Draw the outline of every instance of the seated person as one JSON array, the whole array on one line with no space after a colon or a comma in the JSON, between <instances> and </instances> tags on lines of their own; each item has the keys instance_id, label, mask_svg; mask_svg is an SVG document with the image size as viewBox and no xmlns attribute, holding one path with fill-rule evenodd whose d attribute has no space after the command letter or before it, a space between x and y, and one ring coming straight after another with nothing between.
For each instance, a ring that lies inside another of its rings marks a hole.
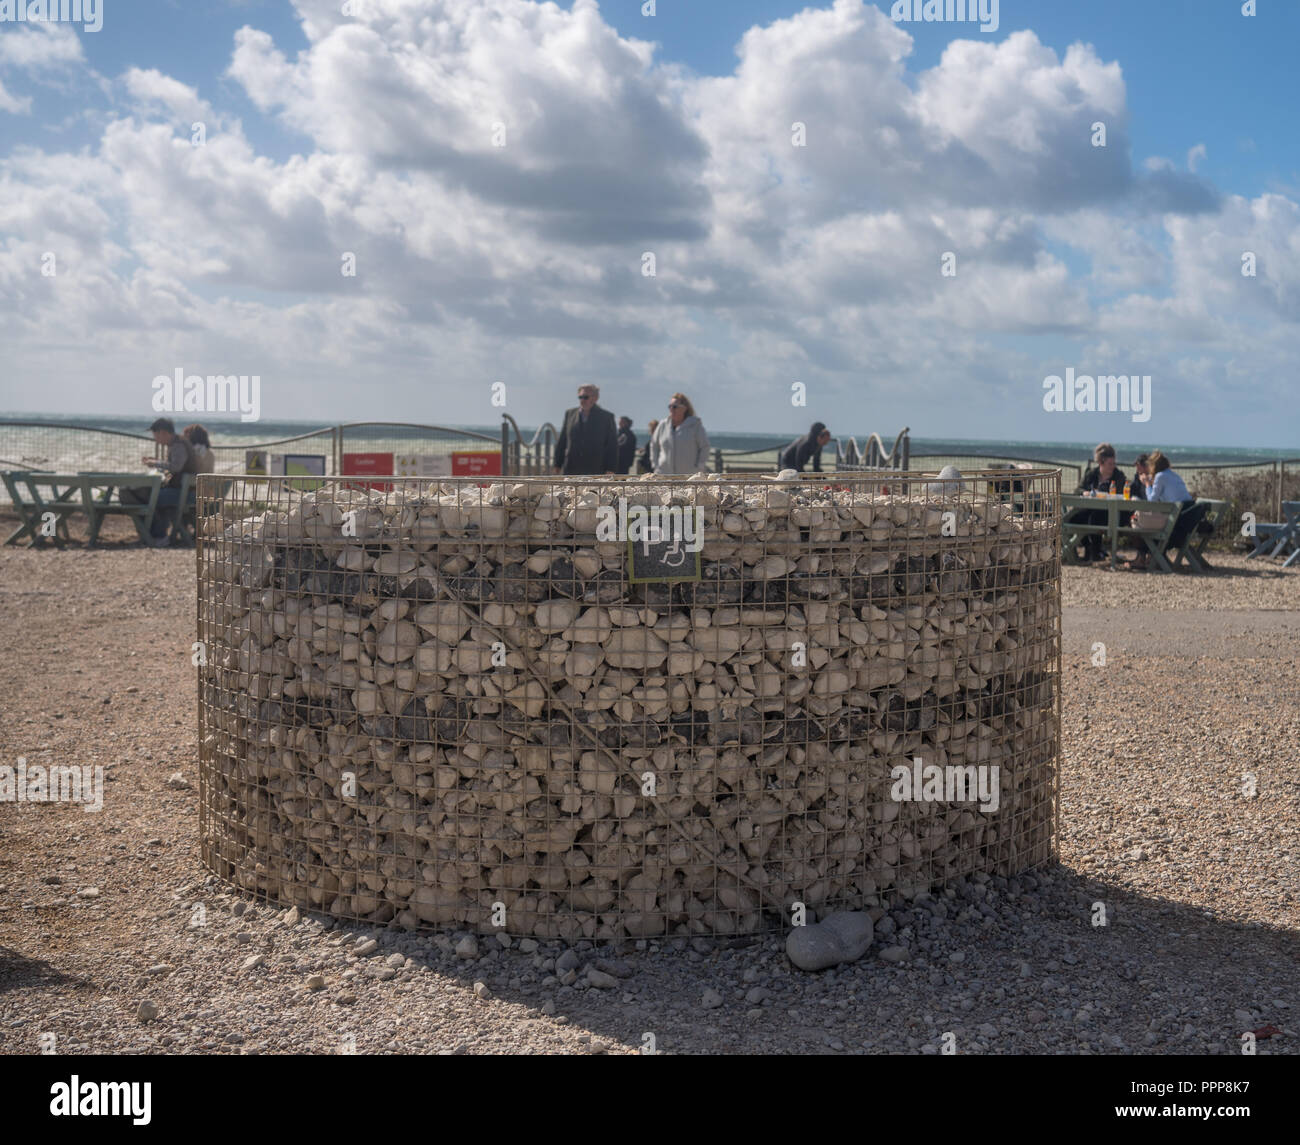
<instances>
[{"instance_id":1,"label":"seated person","mask_svg":"<svg viewBox=\"0 0 1300 1145\"><path fill-rule=\"evenodd\" d=\"M182 435L190 446L194 454L196 466L196 472L201 474L215 472L215 456L211 448L210 438L205 428L197 422L182 429Z\"/></svg>"},{"instance_id":2,"label":"seated person","mask_svg":"<svg viewBox=\"0 0 1300 1145\"><path fill-rule=\"evenodd\" d=\"M197 473L195 454L186 438L175 431L174 423L168 418L160 417L149 427L155 441L167 449L167 457L162 460L146 457L141 458L145 465L159 469L168 476L159 492L152 523L150 545L154 547L164 547L169 543L168 534L173 513L179 511L180 484L184 473ZM147 504L150 493L149 487L122 488L118 495L124 503Z\"/></svg>"},{"instance_id":3,"label":"seated person","mask_svg":"<svg viewBox=\"0 0 1300 1145\"><path fill-rule=\"evenodd\" d=\"M1086 470L1076 492L1096 492L1109 493L1113 484L1115 493L1122 494L1125 485L1130 484L1123 471L1117 467L1117 455L1113 446L1108 443L1101 443L1096 448L1094 456L1095 463Z\"/></svg>"},{"instance_id":4,"label":"seated person","mask_svg":"<svg viewBox=\"0 0 1300 1145\"><path fill-rule=\"evenodd\" d=\"M1149 475L1142 475L1142 480L1146 486L1146 500L1180 503L1181 509L1173 531L1165 547L1165 551L1182 546L1205 513L1207 506L1195 509L1196 503L1180 476L1172 470L1168 457L1156 449L1145 459ZM1148 567L1149 554L1144 551L1125 567L1144 569ZM1142 522L1153 527L1159 526L1163 514L1143 514L1152 520Z\"/></svg>"},{"instance_id":5,"label":"seated person","mask_svg":"<svg viewBox=\"0 0 1300 1145\"><path fill-rule=\"evenodd\" d=\"M1149 463L1149 454L1141 453L1135 459L1134 464L1135 476L1131 489L1131 497L1135 499L1146 499L1148 487L1152 479Z\"/></svg>"},{"instance_id":6,"label":"seated person","mask_svg":"<svg viewBox=\"0 0 1300 1145\"><path fill-rule=\"evenodd\" d=\"M1172 469L1170 459L1157 449L1150 454L1149 463L1152 476L1148 488L1147 499L1151 501L1169 501L1183 503L1189 503L1194 501L1181 477Z\"/></svg>"},{"instance_id":7,"label":"seated person","mask_svg":"<svg viewBox=\"0 0 1300 1145\"><path fill-rule=\"evenodd\" d=\"M1198 504L1181 477L1171 467L1171 463L1166 455L1157 450L1150 455L1150 460L1153 477L1148 493L1148 500L1174 501L1181 505L1181 510L1166 548L1171 549L1181 548L1208 510L1208 504Z\"/></svg>"},{"instance_id":8,"label":"seated person","mask_svg":"<svg viewBox=\"0 0 1300 1145\"><path fill-rule=\"evenodd\" d=\"M1108 493L1113 483L1116 492L1122 492L1127 480L1122 470L1117 467L1115 448L1108 443L1101 443L1096 448L1094 455L1095 464L1086 470L1075 493L1094 492ZM1084 537L1084 560L1100 560L1109 555L1104 552L1102 535L1094 533ZM1076 510L1070 520L1085 524L1104 525L1108 522L1108 514L1100 510Z\"/></svg>"}]
</instances>

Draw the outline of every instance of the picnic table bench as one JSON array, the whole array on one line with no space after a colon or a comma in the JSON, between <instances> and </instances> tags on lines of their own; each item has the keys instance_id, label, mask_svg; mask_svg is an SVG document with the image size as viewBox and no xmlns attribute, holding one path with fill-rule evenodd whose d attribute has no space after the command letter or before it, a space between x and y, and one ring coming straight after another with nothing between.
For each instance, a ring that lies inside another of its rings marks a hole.
<instances>
[{"instance_id":1,"label":"picnic table bench","mask_svg":"<svg viewBox=\"0 0 1300 1145\"><path fill-rule=\"evenodd\" d=\"M5 545L14 544L29 534L34 546L42 546L50 536L58 546L68 539L66 519L71 513L82 511L80 481L75 477L38 470L18 470L0 473L6 490L20 520L20 526L5 539Z\"/></svg>"},{"instance_id":2,"label":"picnic table bench","mask_svg":"<svg viewBox=\"0 0 1300 1145\"><path fill-rule=\"evenodd\" d=\"M1172 572L1172 568L1165 556L1165 550L1182 510L1180 502L1153 502L1107 495L1095 497L1064 493L1061 498L1063 519L1062 549L1064 563L1084 564L1076 555L1075 546L1087 535L1105 535L1108 539L1111 569L1117 568L1117 552L1119 536L1142 541L1162 572ZM1165 514L1164 524L1159 529L1141 529L1120 525L1120 513L1136 511ZM1093 524L1069 519L1078 510L1106 511L1108 521L1104 524Z\"/></svg>"},{"instance_id":3,"label":"picnic table bench","mask_svg":"<svg viewBox=\"0 0 1300 1145\"><path fill-rule=\"evenodd\" d=\"M148 541L163 482L163 476L157 473L81 472L84 505L89 525L88 544L94 546L107 516L122 515L130 518L142 543ZM146 487L150 489L149 499L143 503L123 502L120 497L121 489ZM115 490L119 493L118 501L113 500Z\"/></svg>"},{"instance_id":4,"label":"picnic table bench","mask_svg":"<svg viewBox=\"0 0 1300 1145\"><path fill-rule=\"evenodd\" d=\"M0 476L22 524L7 537L5 544L15 544L25 536L31 536L33 545L41 545L52 535L57 546L68 540L67 517L83 512L88 521L88 545L96 545L106 517L113 515L130 517L142 542L148 542L165 476L159 473L85 471L70 475L38 470L0 471ZM178 507L170 524L169 540L191 546L195 540L191 525L196 505L196 475L182 474L178 489ZM122 501L121 489L148 488L149 496L144 502ZM228 479L219 486L222 497L231 483ZM52 518L55 527L52 533L49 524Z\"/></svg>"},{"instance_id":5,"label":"picnic table bench","mask_svg":"<svg viewBox=\"0 0 1300 1145\"><path fill-rule=\"evenodd\" d=\"M1256 523L1254 537L1255 548L1246 559L1253 558L1262 554L1272 557L1288 552L1282 567L1289 567L1300 558L1300 501L1285 501L1280 504L1286 520L1282 522Z\"/></svg>"},{"instance_id":6,"label":"picnic table bench","mask_svg":"<svg viewBox=\"0 0 1300 1145\"><path fill-rule=\"evenodd\" d=\"M66 474L38 471L10 471L0 475L22 524L6 539L5 544L16 544L22 537L30 535L33 545L42 545L47 537L48 521L54 519L56 543L67 540L67 518L75 513L85 513L88 523L88 544L96 545L105 517L123 514L131 519L141 540L148 541L162 481L161 474L89 472ZM140 503L113 501L113 492L123 488L149 488L148 500Z\"/></svg>"},{"instance_id":7,"label":"picnic table bench","mask_svg":"<svg viewBox=\"0 0 1300 1145\"><path fill-rule=\"evenodd\" d=\"M1189 512L1202 512L1201 516L1183 539L1181 545L1175 545L1170 551L1176 551L1177 555L1171 566L1176 569L1186 564L1197 572L1213 571L1213 567L1204 555L1204 549L1215 532L1228 508L1229 502L1217 499L1197 498L1192 510L1184 510L1184 525Z\"/></svg>"}]
</instances>

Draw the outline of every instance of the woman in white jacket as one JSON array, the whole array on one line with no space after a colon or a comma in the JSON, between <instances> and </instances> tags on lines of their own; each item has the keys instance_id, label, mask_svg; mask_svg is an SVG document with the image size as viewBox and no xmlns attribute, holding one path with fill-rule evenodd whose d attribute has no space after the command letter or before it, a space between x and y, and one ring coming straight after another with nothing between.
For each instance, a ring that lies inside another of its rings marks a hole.
<instances>
[{"instance_id":1,"label":"woman in white jacket","mask_svg":"<svg viewBox=\"0 0 1300 1145\"><path fill-rule=\"evenodd\" d=\"M659 475L685 475L709 472L709 444L702 422L695 412L689 399L683 393L674 393L668 405L669 416L658 424L651 442L651 459L654 472Z\"/></svg>"}]
</instances>

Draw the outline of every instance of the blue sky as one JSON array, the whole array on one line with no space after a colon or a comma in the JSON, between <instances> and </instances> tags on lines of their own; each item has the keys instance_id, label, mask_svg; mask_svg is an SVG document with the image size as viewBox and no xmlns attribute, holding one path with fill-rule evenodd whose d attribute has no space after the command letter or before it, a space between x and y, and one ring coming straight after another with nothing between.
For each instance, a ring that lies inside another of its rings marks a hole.
<instances>
[{"instance_id":1,"label":"blue sky","mask_svg":"<svg viewBox=\"0 0 1300 1145\"><path fill-rule=\"evenodd\" d=\"M1133 440L1143 429L1165 439L1258 445L1261 419L1278 448L1300 445L1300 417L1288 400L1300 309L1295 44L1300 42L1300 4L1261 0L1252 19L1232 0L1179 3L1001 1L994 35L971 23L892 23L853 0L809 6L775 0L657 0L653 18L634 0L537 5L521 0L362 0L350 19L333 0L108 0L102 31L37 43L21 25L0 25L0 179L11 204L0 212L0 326L25 385L0 378L0 408L131 412L147 379L175 368L262 370L267 417L406 415L432 391L464 421L492 420L481 395L495 378L513 379L520 421L551 417L578 377L617 387L637 423L660 409L663 384L694 388L734 429L781 430L789 378L804 380L860 434L907 422L929 435ZM1109 414L1058 425L1034 394L1047 373L1121 371L1128 363L1155 378L1152 425ZM1094 117L1109 122L1108 153L1079 143ZM205 120L214 142L200 154L185 146L192 118ZM58 280L32 280L39 254L65 255ZM34 314L53 299L77 320L49 328ZM339 251L359 248L362 275L337 279ZM1257 250L1260 277L1243 282L1235 266L1243 250ZM485 135L495 116L510 126L510 145L493 150ZM790 118L808 118L809 147L790 149ZM635 272L650 247L666 269L650 281ZM958 252L957 279L936 279L941 251Z\"/></svg>"},{"instance_id":2,"label":"blue sky","mask_svg":"<svg viewBox=\"0 0 1300 1145\"><path fill-rule=\"evenodd\" d=\"M1093 44L1101 57L1124 63L1135 157L1184 155L1200 142L1207 146L1207 156L1197 168L1241 195L1300 188L1300 136L1293 123L1300 92L1293 61L1300 38L1300 2L1263 0L1254 18L1243 18L1237 0L1179 0L1178 5L1117 0L1001 0L996 40L1026 26L1059 52L1078 40ZM173 76L245 117L245 129L272 153L283 156L303 147L302 138L263 122L237 85L224 78L236 30L247 23L270 33L286 54L306 49L309 44L289 0L118 0L107 0L105 27L82 37L87 59L95 69L111 77L131 67L155 68ZM736 46L748 28L787 17L809 6L790 0L657 0L654 17L642 16L642 0L603 0L600 12L623 36L657 41L661 56L706 75L726 75L736 66ZM915 66L932 68L952 39L972 34L967 24L912 23ZM37 142L49 133L40 120L0 127L0 143ZM76 104L45 93L51 107L71 114ZM85 130L70 137L89 143L93 133Z\"/></svg>"}]
</instances>

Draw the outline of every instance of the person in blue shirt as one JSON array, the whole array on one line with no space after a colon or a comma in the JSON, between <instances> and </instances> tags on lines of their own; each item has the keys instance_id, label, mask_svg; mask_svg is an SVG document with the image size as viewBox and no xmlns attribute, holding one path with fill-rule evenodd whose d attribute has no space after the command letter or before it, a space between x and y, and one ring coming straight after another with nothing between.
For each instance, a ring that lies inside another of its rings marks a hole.
<instances>
[{"instance_id":1,"label":"person in blue shirt","mask_svg":"<svg viewBox=\"0 0 1300 1145\"><path fill-rule=\"evenodd\" d=\"M1195 507L1197 503L1190 493L1184 481L1172 468L1169 458L1159 450L1154 450L1146 459L1147 473L1138 472L1145 487L1145 500L1153 502L1175 502L1182 506L1168 543L1165 547L1166 551L1182 547L1205 514L1206 506ZM1142 552L1132 561L1125 566L1140 571L1148 568L1148 554Z\"/></svg>"},{"instance_id":2,"label":"person in blue shirt","mask_svg":"<svg viewBox=\"0 0 1300 1145\"><path fill-rule=\"evenodd\" d=\"M1186 486L1181 477L1172 470L1170 459L1159 450L1155 450L1149 455L1148 462L1152 477L1147 489L1147 500L1156 501L1190 502L1194 500L1190 495Z\"/></svg>"}]
</instances>

